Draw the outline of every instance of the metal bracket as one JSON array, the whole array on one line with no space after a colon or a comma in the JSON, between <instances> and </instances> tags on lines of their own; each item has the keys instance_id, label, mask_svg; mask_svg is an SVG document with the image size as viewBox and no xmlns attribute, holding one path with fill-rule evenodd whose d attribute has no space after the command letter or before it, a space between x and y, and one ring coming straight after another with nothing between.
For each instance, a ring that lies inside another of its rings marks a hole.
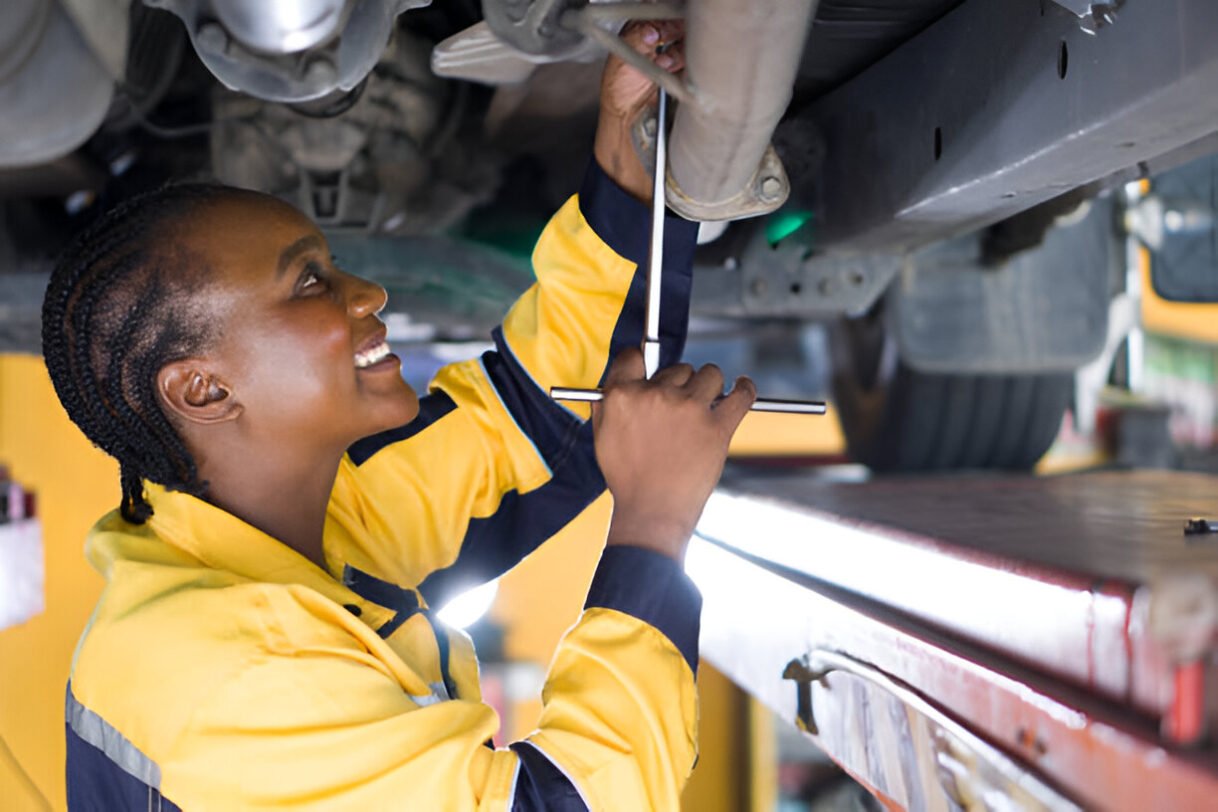
<instances>
[{"instance_id":1,"label":"metal bracket","mask_svg":"<svg viewBox=\"0 0 1218 812\"><path fill-rule=\"evenodd\" d=\"M784 167L773 146L769 144L764 152L760 163L752 178L738 194L729 199L712 203L704 203L686 195L669 170L667 177L667 196L670 207L688 219L707 221L733 220L759 216L776 210L786 201L790 193L790 182Z\"/></svg>"},{"instance_id":2,"label":"metal bracket","mask_svg":"<svg viewBox=\"0 0 1218 812\"><path fill-rule=\"evenodd\" d=\"M564 12L561 17L561 23L566 29L575 31L600 45L639 71L674 98L684 103L701 104L698 95L693 87L667 71L660 68L626 44L618 34L619 25L629 19L643 19L654 20L677 19L684 16L684 4L679 2L637 3L629 2L590 5Z\"/></svg>"},{"instance_id":3,"label":"metal bracket","mask_svg":"<svg viewBox=\"0 0 1218 812\"><path fill-rule=\"evenodd\" d=\"M739 252L720 265L700 265L696 267L692 306L698 316L820 318L865 312L883 294L905 263L905 257L889 254L823 254L812 252L807 241L790 237L775 244L769 242L762 228L756 228Z\"/></svg>"},{"instance_id":4,"label":"metal bracket","mask_svg":"<svg viewBox=\"0 0 1218 812\"><path fill-rule=\"evenodd\" d=\"M811 697L811 683L818 683L828 689L826 678L833 669L812 669L804 659L791 660L785 668L782 675L783 679L796 681L797 685L797 704L796 725L812 735L820 735L815 721Z\"/></svg>"},{"instance_id":5,"label":"metal bracket","mask_svg":"<svg viewBox=\"0 0 1218 812\"><path fill-rule=\"evenodd\" d=\"M1117 12L1124 4L1124 0L1053 0L1058 4L1080 18L1080 26L1085 33L1095 34L1102 26L1115 24L1117 17Z\"/></svg>"},{"instance_id":6,"label":"metal bracket","mask_svg":"<svg viewBox=\"0 0 1218 812\"><path fill-rule=\"evenodd\" d=\"M907 714L923 717L937 769L938 782L950 800L966 809L990 808L982 800L991 797L1004 797L1014 809L1079 810L1077 805L1031 774L1022 766L934 706L908 686L873 666L844 653L828 649L816 648L803 657L792 661L784 669L783 678L797 681L798 725L812 735L820 735L812 710L811 685L818 682L828 688L826 679L831 673L840 672L881 691L904 708Z\"/></svg>"}]
</instances>

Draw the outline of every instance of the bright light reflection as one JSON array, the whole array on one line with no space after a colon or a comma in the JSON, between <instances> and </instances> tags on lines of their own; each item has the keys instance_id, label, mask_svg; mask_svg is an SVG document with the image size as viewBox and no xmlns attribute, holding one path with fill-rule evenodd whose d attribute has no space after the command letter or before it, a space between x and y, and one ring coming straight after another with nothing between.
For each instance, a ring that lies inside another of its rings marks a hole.
<instances>
[{"instance_id":1,"label":"bright light reflection","mask_svg":"<svg viewBox=\"0 0 1218 812\"><path fill-rule=\"evenodd\" d=\"M1064 619L1078 617L1097 601L1088 591L1027 576L1006 566L994 566L978 554L958 554L953 548L907 534L857 526L807 508L793 509L774 500L717 491L709 500L697 528L698 534L791 569L950 627L958 631L1025 656L1042 659L1070 649L1088 650L1087 628ZM716 580L725 574L700 571L690 577ZM1086 667L1084 662L1055 663L1068 671ZM1050 629L1056 652L1046 651L1044 640Z\"/></svg>"},{"instance_id":2,"label":"bright light reflection","mask_svg":"<svg viewBox=\"0 0 1218 812\"><path fill-rule=\"evenodd\" d=\"M437 612L437 617L446 624L455 628L464 629L472 625L484 616L493 603L497 594L499 579L495 579L459 594L453 598Z\"/></svg>"}]
</instances>

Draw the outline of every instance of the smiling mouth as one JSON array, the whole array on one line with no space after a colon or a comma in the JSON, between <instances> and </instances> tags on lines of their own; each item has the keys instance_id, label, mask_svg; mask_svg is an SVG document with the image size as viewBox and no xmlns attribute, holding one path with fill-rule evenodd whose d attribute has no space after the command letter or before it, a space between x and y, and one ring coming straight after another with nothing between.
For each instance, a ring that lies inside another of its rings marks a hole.
<instances>
[{"instance_id":1,"label":"smiling mouth","mask_svg":"<svg viewBox=\"0 0 1218 812\"><path fill-rule=\"evenodd\" d=\"M355 354L355 365L357 369L363 369L371 366L387 358L392 353L389 345L385 340L381 340L379 343L365 350Z\"/></svg>"}]
</instances>

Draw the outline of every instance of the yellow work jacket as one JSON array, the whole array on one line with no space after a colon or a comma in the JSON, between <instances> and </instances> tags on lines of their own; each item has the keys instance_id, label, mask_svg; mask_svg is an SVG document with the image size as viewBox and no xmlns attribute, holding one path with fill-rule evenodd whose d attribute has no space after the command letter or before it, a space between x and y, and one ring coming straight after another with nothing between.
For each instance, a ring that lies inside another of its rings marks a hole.
<instances>
[{"instance_id":1,"label":"yellow work jacket","mask_svg":"<svg viewBox=\"0 0 1218 812\"><path fill-rule=\"evenodd\" d=\"M680 790L695 760L695 674L700 597L673 561L638 548L610 547L601 558L582 615L560 644L547 676L541 725L528 738L499 750L489 744L500 722L480 697L477 662L469 637L440 623L427 608L455 591L506 572L603 492L586 415L547 398L551 385L598 386L615 351L641 340L648 212L593 165L580 190L550 221L533 254L536 280L494 333L496 347L480 358L441 369L411 424L359 442L343 458L330 502L324 537L325 570L241 520L195 497L146 485L154 514L144 526L129 525L115 512L101 519L88 538L86 553L107 584L75 654L66 698L68 798L72 809L600 809L677 809ZM695 225L670 216L667 232L663 357L678 358L684 341Z\"/></svg>"}]
</instances>

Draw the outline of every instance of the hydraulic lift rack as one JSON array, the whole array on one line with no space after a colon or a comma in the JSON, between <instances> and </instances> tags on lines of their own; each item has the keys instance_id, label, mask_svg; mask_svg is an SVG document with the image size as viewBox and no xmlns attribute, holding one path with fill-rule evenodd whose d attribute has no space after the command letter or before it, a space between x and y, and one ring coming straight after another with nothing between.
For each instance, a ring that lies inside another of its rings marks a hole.
<instances>
[{"instance_id":1,"label":"hydraulic lift rack","mask_svg":"<svg viewBox=\"0 0 1218 812\"><path fill-rule=\"evenodd\" d=\"M708 505L688 554L687 569L704 594L702 652L708 660L786 719L797 721L830 756L888 804L911 809L1010 808L1198 809L1218 806L1218 752L1207 745L1218 711L1218 671L1213 654L1218 637L1218 533L1184 532L1190 518L1218 515L1218 476L1150 471L1089 473L1054 477L940 477L841 483L816 475L729 474Z\"/></svg>"}]
</instances>

